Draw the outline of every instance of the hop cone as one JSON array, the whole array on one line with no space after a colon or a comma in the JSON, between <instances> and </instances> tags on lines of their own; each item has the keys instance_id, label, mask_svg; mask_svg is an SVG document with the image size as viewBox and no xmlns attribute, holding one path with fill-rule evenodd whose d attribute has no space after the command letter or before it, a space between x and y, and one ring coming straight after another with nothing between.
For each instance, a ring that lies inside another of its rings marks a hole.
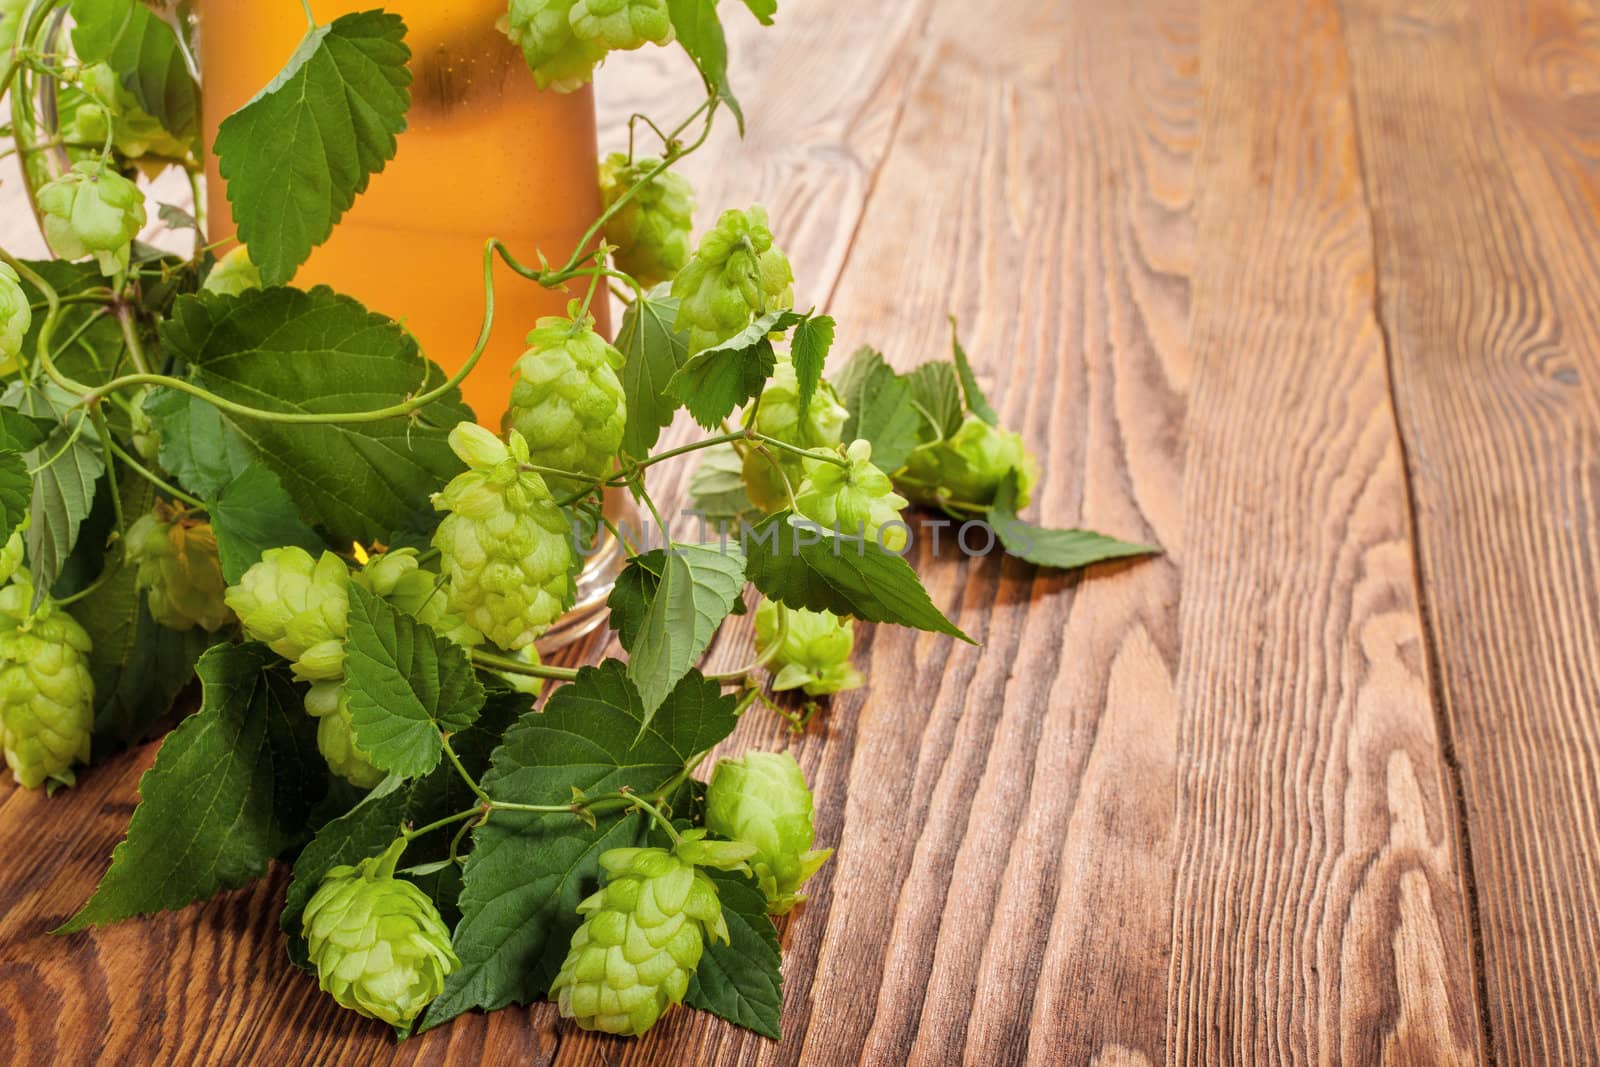
<instances>
[{"instance_id":1,"label":"hop cone","mask_svg":"<svg viewBox=\"0 0 1600 1067\"><path fill-rule=\"evenodd\" d=\"M32 315L29 301L15 270L7 264L0 263L0 362L9 362L18 356L32 321Z\"/></svg>"},{"instance_id":2,"label":"hop cone","mask_svg":"<svg viewBox=\"0 0 1600 1067\"><path fill-rule=\"evenodd\" d=\"M569 20L575 37L593 50L598 50L602 57L606 52L638 49L647 43L666 44L673 40L674 32L666 0L576 0L569 13Z\"/></svg>"},{"instance_id":3,"label":"hop cone","mask_svg":"<svg viewBox=\"0 0 1600 1067\"><path fill-rule=\"evenodd\" d=\"M592 317L580 321L559 317L545 317L528 336L529 349L517 360L510 404L504 418L504 429L517 431L527 443L528 460L537 465L575 472L594 480L609 473L620 445L626 419L625 397L617 372L624 362L620 352L594 332ZM574 491L580 484L570 479L551 478L548 485L559 491Z\"/></svg>"},{"instance_id":4,"label":"hop cone","mask_svg":"<svg viewBox=\"0 0 1600 1067\"><path fill-rule=\"evenodd\" d=\"M234 618L224 599L226 587L221 568L215 536L209 523L167 522L158 512L142 515L127 532L128 561L136 567L135 586L145 596L153 619L164 627L184 632L196 626L213 633Z\"/></svg>"},{"instance_id":5,"label":"hop cone","mask_svg":"<svg viewBox=\"0 0 1600 1067\"><path fill-rule=\"evenodd\" d=\"M304 910L303 929L321 988L346 1008L405 1030L442 990L447 976L461 965L451 946L450 934L433 903L418 887L393 875L405 843L402 838L380 856L330 870Z\"/></svg>"},{"instance_id":6,"label":"hop cone","mask_svg":"<svg viewBox=\"0 0 1600 1067\"><path fill-rule=\"evenodd\" d=\"M358 747L350 712L346 687L341 680L314 682L304 699L307 713L318 719L317 744L320 752L332 771L358 788L371 790L386 777L386 773L372 764L367 753Z\"/></svg>"},{"instance_id":7,"label":"hop cone","mask_svg":"<svg viewBox=\"0 0 1600 1067\"><path fill-rule=\"evenodd\" d=\"M18 572L24 559L25 547L23 533L28 522L25 515L24 523L15 530L0 549L0 585L9 582Z\"/></svg>"},{"instance_id":8,"label":"hop cone","mask_svg":"<svg viewBox=\"0 0 1600 1067\"><path fill-rule=\"evenodd\" d=\"M577 5L574 0L512 0L502 28L509 38L521 48L526 62L541 89L552 88L559 92L571 92L592 80L593 67L604 57L605 49L593 42L580 40L573 28L571 17Z\"/></svg>"},{"instance_id":9,"label":"hop cone","mask_svg":"<svg viewBox=\"0 0 1600 1067\"><path fill-rule=\"evenodd\" d=\"M793 306L792 271L785 254L774 246L765 209L756 204L748 212L733 210L725 212L711 231L705 234L693 258L674 279L671 294L681 300L674 327L689 332L691 354L729 339L765 312Z\"/></svg>"},{"instance_id":10,"label":"hop cone","mask_svg":"<svg viewBox=\"0 0 1600 1067\"><path fill-rule=\"evenodd\" d=\"M813 799L798 765L789 753L749 752L739 759L720 759L713 773L706 799L706 827L713 833L753 846L756 852L749 862L773 914L784 914L806 898L797 891L832 854L832 849L813 850Z\"/></svg>"},{"instance_id":11,"label":"hop cone","mask_svg":"<svg viewBox=\"0 0 1600 1067\"><path fill-rule=\"evenodd\" d=\"M1027 505L1039 471L1020 434L999 429L974 415L968 415L955 434L948 439L919 447L910 455L901 483L914 501L936 506L951 502L980 506L991 504L1000 483L1008 472L1015 471L1017 479L1016 508Z\"/></svg>"},{"instance_id":12,"label":"hop cone","mask_svg":"<svg viewBox=\"0 0 1600 1067\"><path fill-rule=\"evenodd\" d=\"M143 195L135 184L97 161L85 161L75 164L70 171L39 189L37 201L50 247L63 259L74 260L93 254L106 276L126 267L130 242L144 225L147 218Z\"/></svg>"},{"instance_id":13,"label":"hop cone","mask_svg":"<svg viewBox=\"0 0 1600 1067\"><path fill-rule=\"evenodd\" d=\"M202 287L204 291L224 295L238 295L247 291L260 288L262 283L259 269L250 258L247 248L240 244L220 259L208 274Z\"/></svg>"},{"instance_id":14,"label":"hop cone","mask_svg":"<svg viewBox=\"0 0 1600 1067\"><path fill-rule=\"evenodd\" d=\"M670 1005L681 1003L703 953L705 938L730 939L715 883L695 865L741 868L751 849L700 840L704 831L691 831L673 852L658 848L618 848L602 854L598 862L609 877L607 884L577 907L586 918L573 936L570 951L550 989L563 1017L573 1018L584 1028L633 1037L647 1032Z\"/></svg>"},{"instance_id":15,"label":"hop cone","mask_svg":"<svg viewBox=\"0 0 1600 1067\"><path fill-rule=\"evenodd\" d=\"M166 130L158 119L138 106L137 98L122 85L117 74L109 64L97 63L84 68L79 84L85 96L63 128L65 139L88 144L101 144L110 136L113 146L119 154L128 159L154 156L169 160L183 160L190 157L193 146Z\"/></svg>"},{"instance_id":16,"label":"hop cone","mask_svg":"<svg viewBox=\"0 0 1600 1067\"><path fill-rule=\"evenodd\" d=\"M766 655L777 646L767 663L775 675L773 689L780 691L801 688L809 696L819 696L861 687L864 678L850 663L853 646L853 620L836 616L830 612L793 608L764 599L755 612L756 648L759 655Z\"/></svg>"},{"instance_id":17,"label":"hop cone","mask_svg":"<svg viewBox=\"0 0 1600 1067\"><path fill-rule=\"evenodd\" d=\"M674 278L690 259L693 203L693 186L681 176L666 170L641 186L642 179L661 162L653 158L640 158L630 165L623 154L613 153L602 162L600 173L601 192L608 209L631 190L636 190L606 223L605 240L616 247L613 256L616 266L647 288Z\"/></svg>"},{"instance_id":18,"label":"hop cone","mask_svg":"<svg viewBox=\"0 0 1600 1067\"><path fill-rule=\"evenodd\" d=\"M850 443L847 451L848 467L822 461L804 460L809 472L796 493L796 506L800 513L830 532L836 531L844 537L862 537L896 553L906 546L909 534L899 512L908 502L894 492L891 479L871 463L871 444L864 439Z\"/></svg>"},{"instance_id":19,"label":"hop cone","mask_svg":"<svg viewBox=\"0 0 1600 1067\"><path fill-rule=\"evenodd\" d=\"M435 508L449 512L440 524L431 543L441 552L441 570L448 577L449 607L495 644L514 651L530 644L562 614L574 594L571 572L574 554L568 522L538 475L519 468L529 460L526 441L513 429L509 446L478 426L462 422L450 433L451 446L471 469L453 479L434 499Z\"/></svg>"},{"instance_id":20,"label":"hop cone","mask_svg":"<svg viewBox=\"0 0 1600 1067\"><path fill-rule=\"evenodd\" d=\"M343 643L348 631L348 593L349 573L343 560L327 551L316 561L303 549L294 546L267 550L259 561L246 571L238 584L227 589L224 601L238 616L247 634L290 661L298 678L310 681L337 680L343 676Z\"/></svg>"},{"instance_id":21,"label":"hop cone","mask_svg":"<svg viewBox=\"0 0 1600 1067\"><path fill-rule=\"evenodd\" d=\"M791 360L780 359L758 402L752 404L745 417L747 425L753 420L756 431L799 447L833 449L841 443L842 431L848 414L830 384L820 381L802 422L799 411L797 377ZM752 502L770 515L789 507L788 487L799 487L804 477L804 459L789 452L768 448L765 453L752 449L746 455L743 465L743 480Z\"/></svg>"},{"instance_id":22,"label":"hop cone","mask_svg":"<svg viewBox=\"0 0 1600 1067\"><path fill-rule=\"evenodd\" d=\"M89 760L93 713L94 685L87 665L93 642L80 624L48 600L30 614L33 586L24 573L0 591L0 743L15 780L25 788L36 788L48 779L68 785L74 783L73 765Z\"/></svg>"}]
</instances>

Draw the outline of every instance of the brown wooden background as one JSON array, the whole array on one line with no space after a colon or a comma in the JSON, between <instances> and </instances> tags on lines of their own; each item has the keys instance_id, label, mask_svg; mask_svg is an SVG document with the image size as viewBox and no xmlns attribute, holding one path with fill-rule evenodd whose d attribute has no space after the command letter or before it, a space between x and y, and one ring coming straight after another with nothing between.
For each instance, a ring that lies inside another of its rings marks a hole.
<instances>
[{"instance_id":1,"label":"brown wooden background","mask_svg":"<svg viewBox=\"0 0 1600 1067\"><path fill-rule=\"evenodd\" d=\"M725 2L750 137L721 136L693 165L703 212L763 200L800 274L800 298L838 316L842 348L871 341L902 367L945 353L946 312L955 314L1006 423L1024 430L1047 470L1034 515L1164 544L1160 560L1062 576L999 560L917 559L935 598L983 647L887 628L868 630L859 655L873 687L840 700L797 741L769 716L747 715L736 744L793 748L815 782L821 839L839 852L785 932L787 999L781 1045L684 1010L634 1044L564 1027L549 1006L470 1017L395 1049L380 1028L343 1014L285 961L275 922L284 877L182 913L61 941L44 933L82 903L125 824L152 748L118 759L58 799L0 791L0 1061L35 1063L594 1063L1595 1064L1600 1057L1600 8L1588 0L789 0L775 29L762 32ZM634 108L670 116L693 97L692 74L665 53L616 59L600 78L609 141ZM3 204L7 247L27 223L13 193ZM749 654L737 637L717 654L728 665Z\"/></svg>"}]
</instances>

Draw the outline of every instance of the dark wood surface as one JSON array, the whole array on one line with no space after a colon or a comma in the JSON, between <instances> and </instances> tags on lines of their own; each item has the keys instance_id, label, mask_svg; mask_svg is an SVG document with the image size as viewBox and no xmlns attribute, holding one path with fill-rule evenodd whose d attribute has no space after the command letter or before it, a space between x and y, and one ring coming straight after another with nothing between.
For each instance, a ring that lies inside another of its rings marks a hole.
<instances>
[{"instance_id":1,"label":"dark wood surface","mask_svg":"<svg viewBox=\"0 0 1600 1067\"><path fill-rule=\"evenodd\" d=\"M786 1000L782 1044L679 1010L639 1043L596 1037L562 1024L548 1005L468 1017L402 1046L337 1008L285 960L275 920L285 877L167 916L62 940L46 933L84 900L126 822L154 745L115 759L57 799L0 789L0 1061L134 1063L500 1063L1592 1064L1600 1061L1600 108L1600 10L1587 0L989 0L888 0L875 6L808 0L759 33L734 16L735 75L751 125L742 145L725 134L689 165L704 210L764 201L798 271L800 301L830 308L845 348L870 341L902 368L943 354L954 312L993 402L1044 462L1035 516L1163 544L1165 556L1062 576L1001 559L915 558L934 596L982 647L891 628L865 628L859 658L872 687L839 700L798 739L769 716L747 715L732 745L793 749L813 778L821 841L839 852L784 929ZM681 62L650 53L614 59L600 77L604 138L614 145L631 110L670 114L693 101ZM714 655L728 665L748 656L748 635L734 627ZM7 194L0 234L9 242L26 221Z\"/></svg>"}]
</instances>

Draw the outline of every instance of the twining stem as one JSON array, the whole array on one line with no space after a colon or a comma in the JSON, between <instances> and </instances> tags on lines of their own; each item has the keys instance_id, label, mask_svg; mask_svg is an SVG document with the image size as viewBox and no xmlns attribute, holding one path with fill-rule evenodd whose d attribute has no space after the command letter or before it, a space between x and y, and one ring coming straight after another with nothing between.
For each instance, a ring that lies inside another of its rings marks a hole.
<instances>
[{"instance_id":1,"label":"twining stem","mask_svg":"<svg viewBox=\"0 0 1600 1067\"><path fill-rule=\"evenodd\" d=\"M501 672L562 681L575 681L578 676L578 669L528 663L490 653L473 650L470 654L471 661L477 666Z\"/></svg>"},{"instance_id":2,"label":"twining stem","mask_svg":"<svg viewBox=\"0 0 1600 1067\"><path fill-rule=\"evenodd\" d=\"M441 736L443 752L471 790L484 804L493 804L492 800L475 779L466 769L450 742L448 737Z\"/></svg>"},{"instance_id":3,"label":"twining stem","mask_svg":"<svg viewBox=\"0 0 1600 1067\"><path fill-rule=\"evenodd\" d=\"M150 368L145 357L143 347L138 335L131 309L127 303L119 301L116 307L116 313L124 342L130 360L137 371L141 373L149 373Z\"/></svg>"},{"instance_id":4,"label":"twining stem","mask_svg":"<svg viewBox=\"0 0 1600 1067\"><path fill-rule=\"evenodd\" d=\"M669 819L655 806L640 796L628 794L632 802L631 806L647 812L665 832L674 845L678 845L683 842L681 837Z\"/></svg>"},{"instance_id":5,"label":"twining stem","mask_svg":"<svg viewBox=\"0 0 1600 1067\"><path fill-rule=\"evenodd\" d=\"M204 502L162 479L129 454L108 437L109 446L112 453L127 466L169 496L183 502L192 508L202 510L206 508Z\"/></svg>"},{"instance_id":6,"label":"twining stem","mask_svg":"<svg viewBox=\"0 0 1600 1067\"><path fill-rule=\"evenodd\" d=\"M419 828L402 831L403 836L409 841L416 839L436 830L471 817L482 812L483 807L474 807L440 819Z\"/></svg>"},{"instance_id":7,"label":"twining stem","mask_svg":"<svg viewBox=\"0 0 1600 1067\"><path fill-rule=\"evenodd\" d=\"M850 468L850 461L834 452L808 449L804 447L791 444L774 437L748 429L746 436L774 448L808 459L828 462L846 469Z\"/></svg>"}]
</instances>

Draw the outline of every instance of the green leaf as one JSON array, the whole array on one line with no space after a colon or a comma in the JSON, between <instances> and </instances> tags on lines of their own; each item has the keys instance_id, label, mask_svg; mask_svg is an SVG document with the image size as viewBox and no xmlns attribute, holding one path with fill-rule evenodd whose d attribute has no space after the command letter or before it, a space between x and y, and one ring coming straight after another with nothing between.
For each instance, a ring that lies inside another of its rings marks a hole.
<instances>
[{"instance_id":1,"label":"green leaf","mask_svg":"<svg viewBox=\"0 0 1600 1067\"><path fill-rule=\"evenodd\" d=\"M171 474L190 493L213 499L255 462L252 447L210 402L180 391L160 386L152 390L145 400L143 408L159 438L158 457L161 467Z\"/></svg>"},{"instance_id":2,"label":"green leaf","mask_svg":"<svg viewBox=\"0 0 1600 1067\"><path fill-rule=\"evenodd\" d=\"M266 466L251 462L239 475L229 482L208 508L216 538L223 574L229 584L237 583L243 573L258 561L266 549L297 545L317 556L324 546L313 530L302 521L293 502L277 477Z\"/></svg>"},{"instance_id":3,"label":"green leaf","mask_svg":"<svg viewBox=\"0 0 1600 1067\"><path fill-rule=\"evenodd\" d=\"M1017 518L1015 509L1016 475L1011 471L1001 481L987 515L988 522L1009 554L1039 565L1067 569L1080 567L1106 560L1159 553L1157 546L1125 542L1084 529L1054 529L1035 526Z\"/></svg>"},{"instance_id":4,"label":"green leaf","mask_svg":"<svg viewBox=\"0 0 1600 1067\"><path fill-rule=\"evenodd\" d=\"M797 379L799 419L804 420L822 375L823 366L834 339L835 322L830 316L809 316L795 325L791 348L791 356Z\"/></svg>"},{"instance_id":5,"label":"green leaf","mask_svg":"<svg viewBox=\"0 0 1600 1067\"><path fill-rule=\"evenodd\" d=\"M744 0L745 4L762 25L769 26L773 24L774 17L778 9L778 0Z\"/></svg>"},{"instance_id":6,"label":"green leaf","mask_svg":"<svg viewBox=\"0 0 1600 1067\"><path fill-rule=\"evenodd\" d=\"M907 561L870 541L841 540L813 527L793 526L789 512L782 512L759 523L744 539L748 577L764 595L791 607L822 610L875 622L888 622L950 635L975 644L934 606Z\"/></svg>"},{"instance_id":7,"label":"green leaf","mask_svg":"<svg viewBox=\"0 0 1600 1067\"><path fill-rule=\"evenodd\" d=\"M158 120L163 128L182 140L193 142L198 138L200 92L172 27L136 0L72 0L71 9L75 25L72 34L74 52L83 63L108 62L124 88L130 92L140 108Z\"/></svg>"},{"instance_id":8,"label":"green leaf","mask_svg":"<svg viewBox=\"0 0 1600 1067\"><path fill-rule=\"evenodd\" d=\"M52 337L54 362L63 373L81 381L103 381L123 354L124 342L116 316L105 314L104 304L86 302L62 305ZM60 260L24 261L32 271L38 274L63 298L80 295L86 290L103 287L106 281L96 262L72 263ZM34 314L21 350L30 362L36 358L38 339L47 316L42 312ZM43 303L43 294L24 279L23 288L32 303Z\"/></svg>"},{"instance_id":9,"label":"green leaf","mask_svg":"<svg viewBox=\"0 0 1600 1067\"><path fill-rule=\"evenodd\" d=\"M696 64L709 91L729 107L735 118L741 137L744 133L744 120L741 108L727 81L727 47L724 31L716 9L717 0L668 0L669 13L678 41Z\"/></svg>"},{"instance_id":10,"label":"green leaf","mask_svg":"<svg viewBox=\"0 0 1600 1067\"><path fill-rule=\"evenodd\" d=\"M705 868L705 872L717 885L724 919L730 931L730 942L708 941L698 969L691 980L685 1003L775 1040L781 1039L782 980L780 948L777 930L768 914L765 896L746 875Z\"/></svg>"},{"instance_id":11,"label":"green leaf","mask_svg":"<svg viewBox=\"0 0 1600 1067\"><path fill-rule=\"evenodd\" d=\"M929 440L947 439L960 428L964 415L962 396L954 365L948 362L935 361L922 364L904 376L910 387L912 400L928 422Z\"/></svg>"},{"instance_id":12,"label":"green leaf","mask_svg":"<svg viewBox=\"0 0 1600 1067\"><path fill-rule=\"evenodd\" d=\"M614 584L607 601L607 626L618 633L618 639L624 649L631 650L656 592L666 565L664 552L658 548L630 557Z\"/></svg>"},{"instance_id":13,"label":"green leaf","mask_svg":"<svg viewBox=\"0 0 1600 1067\"><path fill-rule=\"evenodd\" d=\"M750 499L743 480L742 461L731 443L709 447L702 451L701 458L690 478L688 488L694 508L702 514L708 523L716 523L728 520L738 520L758 513Z\"/></svg>"},{"instance_id":14,"label":"green leaf","mask_svg":"<svg viewBox=\"0 0 1600 1067\"><path fill-rule=\"evenodd\" d=\"M622 444L625 453L636 458L645 457L658 441L661 429L670 424L680 402L668 389L668 384L687 359L688 334L672 330L680 301L669 296L670 286L665 283L630 305L624 313L615 344L626 358L621 375L626 402L626 423Z\"/></svg>"},{"instance_id":15,"label":"green leaf","mask_svg":"<svg viewBox=\"0 0 1600 1067\"><path fill-rule=\"evenodd\" d=\"M950 319L953 362L962 387L968 409L990 425L998 425L998 416L988 402L977 382L967 354L958 340L956 319L952 315Z\"/></svg>"},{"instance_id":16,"label":"green leaf","mask_svg":"<svg viewBox=\"0 0 1600 1067\"><path fill-rule=\"evenodd\" d=\"M420 355L415 340L398 324L323 286L308 292L287 288L252 290L238 296L206 295L180 298L161 330L167 349L189 362L191 382L233 402L285 413L331 413L382 409L444 382L443 372ZM335 543L389 541L396 531L428 532L438 523L429 496L462 468L445 440L449 429L472 415L454 390L413 415L374 421L290 425L262 421L218 410L222 423L249 446L250 455L276 472L306 521L325 528ZM229 481L243 470L229 471Z\"/></svg>"},{"instance_id":17,"label":"green leaf","mask_svg":"<svg viewBox=\"0 0 1600 1067\"><path fill-rule=\"evenodd\" d=\"M241 241L247 245L266 285L287 283L315 246L323 242L369 181L395 154L410 103L409 49L404 42L406 26L399 16L376 10L345 15L309 31L282 71L262 93L222 121L214 144Z\"/></svg>"},{"instance_id":18,"label":"green leaf","mask_svg":"<svg viewBox=\"0 0 1600 1067\"><path fill-rule=\"evenodd\" d=\"M741 404L757 395L773 372L776 362L770 335L784 332L804 318L794 311L773 311L758 317L751 325L727 340L696 353L673 376L667 386L683 402L697 422L706 429L714 429Z\"/></svg>"},{"instance_id":19,"label":"green leaf","mask_svg":"<svg viewBox=\"0 0 1600 1067\"><path fill-rule=\"evenodd\" d=\"M238 888L264 873L270 860L296 841L308 809L326 785L326 777L307 774L308 760L317 759L314 722L304 713L300 693L284 671L268 670L277 660L263 645L219 645L202 657L196 671L205 687L202 707L165 738L153 768L140 778L140 800L124 839L113 851L111 866L88 903L57 932L66 933L139 915L180 908L224 889Z\"/></svg>"},{"instance_id":20,"label":"green leaf","mask_svg":"<svg viewBox=\"0 0 1600 1067\"><path fill-rule=\"evenodd\" d=\"M675 544L662 556L662 568L657 586L649 596L645 613L628 647L630 651L628 674L641 695L646 723L671 690L705 652L720 625L742 593L745 580L743 555L735 541L724 546Z\"/></svg>"},{"instance_id":21,"label":"green leaf","mask_svg":"<svg viewBox=\"0 0 1600 1067\"><path fill-rule=\"evenodd\" d=\"M23 456L28 470L33 471L29 505L32 520L25 536L27 561L35 583L34 604L35 608L50 591L77 542L80 527L93 506L97 484L106 470L99 434L81 407L71 417L71 427L64 422L77 399L52 383L24 392L19 381L8 390L6 403L16 407L23 415L55 419L56 426L45 440Z\"/></svg>"},{"instance_id":22,"label":"green leaf","mask_svg":"<svg viewBox=\"0 0 1600 1067\"><path fill-rule=\"evenodd\" d=\"M580 922L575 906L598 885L597 856L610 848L642 844L647 839L648 820L637 815L601 817L593 829L574 815L502 812L474 832L475 847L467 863L454 945L463 965L448 978L443 994L430 1006L420 1029L432 1028L476 1006L490 1011L512 1003L530 1003L546 993L568 951L571 936ZM582 668L577 680L555 690L542 714L525 715L507 734L481 784L493 798L533 804L569 804L575 789L588 797L625 788L655 796L681 774L689 759L725 738L734 725L734 698L722 696L719 687L691 670L646 727L641 700L619 660L609 660L597 667Z\"/></svg>"},{"instance_id":23,"label":"green leaf","mask_svg":"<svg viewBox=\"0 0 1600 1067\"><path fill-rule=\"evenodd\" d=\"M866 439L873 445L872 460L882 470L892 473L902 467L913 449L920 443L919 430L923 420L913 403L911 385L885 362L881 354L864 346L854 353L833 384L850 414L843 431L844 441Z\"/></svg>"},{"instance_id":24,"label":"green leaf","mask_svg":"<svg viewBox=\"0 0 1600 1067\"><path fill-rule=\"evenodd\" d=\"M345 666L349 707L358 745L380 769L411 778L437 767L442 755L441 731L453 732L470 726L487 696L464 652L409 616L397 611L381 598L354 584L350 585L349 622Z\"/></svg>"}]
</instances>

